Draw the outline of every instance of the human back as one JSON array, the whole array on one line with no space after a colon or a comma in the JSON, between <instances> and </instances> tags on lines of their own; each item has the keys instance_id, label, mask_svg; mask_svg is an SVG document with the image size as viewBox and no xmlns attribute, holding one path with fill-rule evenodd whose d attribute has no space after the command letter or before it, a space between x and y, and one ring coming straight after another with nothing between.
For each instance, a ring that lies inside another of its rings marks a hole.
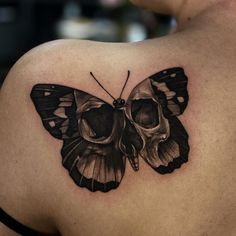
<instances>
[{"instance_id":1,"label":"human back","mask_svg":"<svg viewBox=\"0 0 236 236\"><path fill-rule=\"evenodd\" d=\"M236 212L235 205L236 193L232 187L236 177L234 160L235 126L235 80L236 72L234 66L236 60L235 31L236 19L227 5L216 5L199 17L199 21L208 19L209 26L193 21L192 26L170 36L132 44L111 44L83 41L57 41L39 47L30 52L19 61L8 75L0 94L0 123L1 139L0 150L2 162L1 169L1 206L4 210L24 224L42 232L53 232L58 231L63 235L217 235L233 235L236 230L233 223ZM127 159L123 178L118 188L105 193L100 191L94 192L76 185L62 164L61 155L62 142L51 135L45 129L30 97L32 89L36 84L50 84L61 85L80 90L93 95L112 105L113 100L96 82L91 76L91 71L114 97L118 97L130 69L130 76L122 97L127 99L135 86L153 74L174 67L182 67L188 79L187 87L189 99L186 109L178 118L188 134L190 151L188 155L188 161L172 173L162 175L156 172L139 156L139 171L133 171ZM218 21L213 20L219 11L224 16ZM227 22L227 27L220 25Z\"/></svg>"}]
</instances>

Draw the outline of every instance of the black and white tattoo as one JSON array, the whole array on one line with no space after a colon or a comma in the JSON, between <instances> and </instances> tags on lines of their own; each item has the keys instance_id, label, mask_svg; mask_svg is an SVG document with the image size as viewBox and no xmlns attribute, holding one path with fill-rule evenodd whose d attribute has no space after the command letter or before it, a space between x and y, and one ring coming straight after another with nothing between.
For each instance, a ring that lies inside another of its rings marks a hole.
<instances>
[{"instance_id":1,"label":"black and white tattoo","mask_svg":"<svg viewBox=\"0 0 236 236\"><path fill-rule=\"evenodd\" d=\"M106 192L118 187L121 181L125 171L126 157L128 159L134 171L138 171L139 167L139 156L143 158L154 170L161 174L170 173L188 160L189 147L188 142L188 135L185 129L176 116L182 114L188 104L187 77L182 68L170 68L154 74L141 82L133 89L127 101L122 98L122 94L130 74L128 70L128 76L118 99L114 98L100 83L90 71L90 74L97 82L114 100L112 105L98 98L83 91L59 85L49 84L38 84L33 87L31 95L34 105L42 120L43 125L52 136L63 141L63 146L61 152L63 165L68 171L75 183L81 187L85 187L91 191L98 191Z\"/></svg>"}]
</instances>

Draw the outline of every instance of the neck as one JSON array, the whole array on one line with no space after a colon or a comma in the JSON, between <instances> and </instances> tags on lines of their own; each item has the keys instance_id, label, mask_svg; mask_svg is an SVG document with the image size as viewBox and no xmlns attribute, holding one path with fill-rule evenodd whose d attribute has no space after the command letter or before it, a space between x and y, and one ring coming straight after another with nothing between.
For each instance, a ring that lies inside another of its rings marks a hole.
<instances>
[{"instance_id":1,"label":"neck","mask_svg":"<svg viewBox=\"0 0 236 236\"><path fill-rule=\"evenodd\" d=\"M235 22L236 1L232 0L208 0L204 1L182 0L182 1L179 5L175 13L175 16L177 20L178 24L178 29L181 30L191 27L199 25L201 25L201 27L208 27L213 24L221 24L225 21L227 17L233 16Z\"/></svg>"}]
</instances>

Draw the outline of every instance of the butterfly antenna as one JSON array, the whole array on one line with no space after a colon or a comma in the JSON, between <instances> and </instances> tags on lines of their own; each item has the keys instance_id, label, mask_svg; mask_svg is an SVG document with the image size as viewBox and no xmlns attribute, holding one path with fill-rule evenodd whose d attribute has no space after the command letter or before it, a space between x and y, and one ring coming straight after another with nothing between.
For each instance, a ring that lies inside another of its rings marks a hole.
<instances>
[{"instance_id":1,"label":"butterfly antenna","mask_svg":"<svg viewBox=\"0 0 236 236\"><path fill-rule=\"evenodd\" d=\"M91 71L90 74L99 85L109 96L115 100L116 100L104 87L96 78Z\"/></svg>"},{"instance_id":2,"label":"butterfly antenna","mask_svg":"<svg viewBox=\"0 0 236 236\"><path fill-rule=\"evenodd\" d=\"M125 82L119 97L120 99L122 96L122 95L127 83L130 76L130 70L128 70L127 78Z\"/></svg>"}]
</instances>

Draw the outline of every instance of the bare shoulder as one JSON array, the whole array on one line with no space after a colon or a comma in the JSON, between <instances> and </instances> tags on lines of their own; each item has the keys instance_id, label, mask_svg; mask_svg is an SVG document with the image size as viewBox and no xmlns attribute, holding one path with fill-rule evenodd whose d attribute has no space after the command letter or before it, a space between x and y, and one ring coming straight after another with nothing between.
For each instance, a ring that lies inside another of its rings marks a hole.
<instances>
[{"instance_id":1,"label":"bare shoulder","mask_svg":"<svg viewBox=\"0 0 236 236\"><path fill-rule=\"evenodd\" d=\"M230 50L223 52L224 57L219 57L220 52L197 46L185 47L186 41L195 42L196 37L190 35L186 38L181 34L163 39L152 40L134 44L111 44L83 41L66 40L51 42L35 48L20 59L9 73L0 93L0 156L2 164L0 168L0 201L4 203L4 209L27 225L42 231L54 232L54 221L68 234L77 235L79 226L73 223L78 221L85 226L89 216L94 229L111 219L121 218L116 212L129 215L134 208L137 216L144 213L145 224L150 224L150 211L153 207L154 225L160 211L164 212L175 195L175 212L181 215L183 198L187 209L198 205L198 212L203 212L196 221L196 227L200 225L205 218L204 210L208 207L208 199L218 194L218 187L210 188L203 184L207 181L209 186L220 186L225 190L222 202L212 199L214 205L220 205L228 210L224 203L235 202L231 190L224 183L235 177L233 165L234 145L235 135L233 131L235 112L232 108L235 103L235 79L235 70L221 58L231 61L235 57ZM123 95L123 99L133 98L135 106L132 111L130 103L123 109L129 109L125 114L110 107L114 99L91 77L91 71L115 98L119 98L128 71L132 72ZM162 175L157 167L163 164L167 166L176 158L189 153L189 161L171 175ZM118 188L106 194L90 192L77 186L71 178L74 166L81 175L76 180L79 186L89 182L90 189L94 190L94 185L99 185L105 193L108 184L110 189ZM49 110L38 114L31 99L31 90L37 85L44 85L43 95L35 93L37 99ZM145 138L164 130L163 141L160 134L155 142L163 151L158 154L155 146ZM83 106L84 120L76 113L79 108L78 98L84 101L89 100L89 107ZM63 136L63 140L52 130L57 127L56 122L60 123ZM114 220L114 227L121 229L128 223ZM139 158L128 159L132 165L125 165L126 158L141 152ZM43 124L44 119L53 119L52 114L57 116L50 126ZM104 214L104 209L113 208L112 216ZM61 110L55 109L59 98L63 105ZM136 202L146 207L137 209ZM109 113L115 114L116 119L115 123ZM121 142L114 146L114 137ZM141 171L136 171L139 159ZM51 95L56 101L48 102ZM146 196L136 193L140 189ZM186 77L181 68L183 68L188 78L188 87ZM126 139L121 139L122 134L126 134ZM116 181L122 182L119 189ZM154 201L150 201L149 196L153 196ZM157 80L152 83L150 77ZM171 208L169 218L173 216ZM166 111L166 104L171 108ZM161 124L162 129L155 129ZM24 208L24 213L17 211ZM59 94L49 94L55 91ZM69 130L67 121L71 124ZM51 135L45 130L45 125ZM222 172L222 166L227 170ZM134 222L140 220L135 217ZM165 199L165 205L161 199ZM215 46L220 45L218 41Z\"/></svg>"},{"instance_id":2,"label":"bare shoulder","mask_svg":"<svg viewBox=\"0 0 236 236\"><path fill-rule=\"evenodd\" d=\"M134 51L132 46L129 47L125 44L108 44L85 41L65 40L60 40L47 43L33 49L23 56L13 67L9 73L4 83L0 92L0 132L1 136L0 149L0 157L2 165L0 165L0 199L3 208L11 215L25 224L41 231L53 231L54 227L51 218L54 218L55 207L54 203L61 201L55 196L61 196L62 191L68 191L68 188L74 188L73 182L66 183L64 178L68 176L67 172L61 168L61 158L60 154L61 142L48 136L42 127L42 123L37 113L30 97L33 86L37 84L56 84L79 89L89 92L105 100L109 100L107 96L99 90L96 83L91 84L90 72L91 70L102 78L112 92L116 92L116 86L123 77L118 72L122 71L125 77L128 68L127 64L131 64L131 56L130 49ZM54 196L53 200L47 196ZM112 75L113 80L109 80Z\"/></svg>"},{"instance_id":3,"label":"bare shoulder","mask_svg":"<svg viewBox=\"0 0 236 236\"><path fill-rule=\"evenodd\" d=\"M57 41L42 45L32 50L22 57L13 67L9 73L0 91L0 132L1 136L0 147L0 157L1 161L0 170L0 197L1 207L9 214L23 223L44 232L52 232L54 228L49 216L45 217L49 205L39 201L39 199L45 199L49 193L47 188L43 187L46 192L42 193L42 187L46 180L42 177L47 175L44 167L51 164L44 161L48 151L44 139L39 137L38 130L35 126L29 94L32 86L42 80L49 81L53 74L55 67L56 60L60 60L56 54L66 50L62 48L68 47L70 43L61 41Z\"/></svg>"}]
</instances>

